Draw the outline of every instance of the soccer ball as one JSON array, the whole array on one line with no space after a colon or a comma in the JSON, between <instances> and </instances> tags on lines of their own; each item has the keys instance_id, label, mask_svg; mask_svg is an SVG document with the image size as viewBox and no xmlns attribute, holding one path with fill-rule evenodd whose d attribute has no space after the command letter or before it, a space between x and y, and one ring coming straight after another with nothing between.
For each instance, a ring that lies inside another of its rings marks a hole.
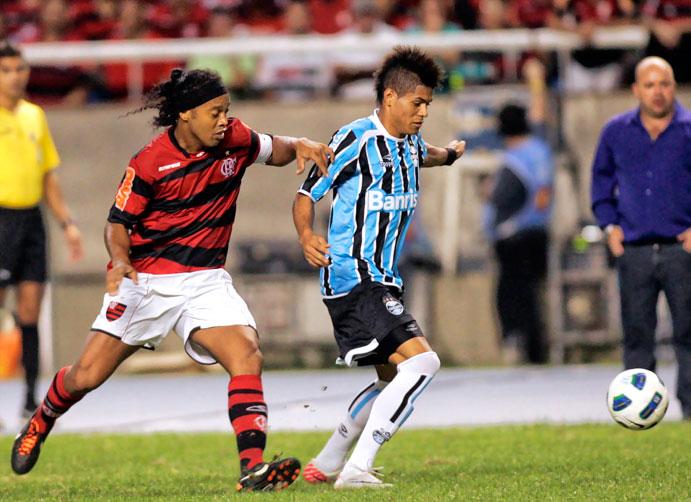
<instances>
[{"instance_id":1,"label":"soccer ball","mask_svg":"<svg viewBox=\"0 0 691 502\"><path fill-rule=\"evenodd\" d=\"M668 392L660 378L654 373L646 369L636 368L620 372L612 381L607 392L607 407L613 419L622 426L634 430L642 430L651 428L660 422L664 416L669 404Z\"/></svg>"}]
</instances>

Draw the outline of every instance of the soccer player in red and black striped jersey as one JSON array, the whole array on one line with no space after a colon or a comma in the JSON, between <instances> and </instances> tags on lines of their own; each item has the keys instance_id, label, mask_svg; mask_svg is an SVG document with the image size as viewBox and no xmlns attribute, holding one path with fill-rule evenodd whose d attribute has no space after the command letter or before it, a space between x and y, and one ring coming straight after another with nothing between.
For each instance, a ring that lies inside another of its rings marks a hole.
<instances>
[{"instance_id":1,"label":"soccer player in red and black striped jersey","mask_svg":"<svg viewBox=\"0 0 691 502\"><path fill-rule=\"evenodd\" d=\"M237 119L228 117L229 96L218 75L212 72L173 70L170 79L151 90L142 109L157 109L154 125L168 128L132 158L118 189L105 230L106 245L110 255L103 306L94 323L85 348L77 362L58 371L43 402L15 440L12 452L12 469L20 475L30 471L38 459L41 447L57 419L90 391L102 384L125 359L142 347L154 349L172 329L183 339L186 352L202 364L220 363L231 375L228 391L228 414L236 436L242 470L237 490L277 490L289 485L298 476L300 464L294 457L264 463L263 454L266 442L267 411L261 380L262 359L254 319L224 268L242 177L249 166L257 162L283 166L297 159L299 175L307 162L315 162L324 173L334 152L327 146L304 138L281 137L258 133Z\"/></svg>"}]
</instances>

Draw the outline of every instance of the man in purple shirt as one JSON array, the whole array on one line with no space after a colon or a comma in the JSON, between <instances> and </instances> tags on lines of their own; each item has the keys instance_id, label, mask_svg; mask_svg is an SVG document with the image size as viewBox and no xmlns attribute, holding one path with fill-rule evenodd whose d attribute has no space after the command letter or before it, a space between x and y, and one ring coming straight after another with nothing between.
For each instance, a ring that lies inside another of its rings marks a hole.
<instances>
[{"instance_id":1,"label":"man in purple shirt","mask_svg":"<svg viewBox=\"0 0 691 502\"><path fill-rule=\"evenodd\" d=\"M671 313L673 328L673 340L678 363L677 393L685 419L691 419L691 113L675 101L675 81L672 69L666 61L657 57L647 57L637 64L633 92L639 103L639 108L613 118L603 129L593 164L592 189L592 208L599 225L606 230L608 247L617 259L620 289L622 322L624 334L624 363L626 368L644 368L654 371L656 364L655 351L656 307L660 291L664 291Z\"/></svg>"}]
</instances>

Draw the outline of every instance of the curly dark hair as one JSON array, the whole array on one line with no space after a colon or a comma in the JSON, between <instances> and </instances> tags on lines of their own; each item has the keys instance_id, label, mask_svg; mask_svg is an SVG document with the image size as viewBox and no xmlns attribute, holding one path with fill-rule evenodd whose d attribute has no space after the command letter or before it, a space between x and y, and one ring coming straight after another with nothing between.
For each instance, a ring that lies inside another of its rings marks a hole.
<instances>
[{"instance_id":1,"label":"curly dark hair","mask_svg":"<svg viewBox=\"0 0 691 502\"><path fill-rule=\"evenodd\" d=\"M197 70L185 71L181 69L175 69L171 71L169 80L162 82L154 87L145 95L143 105L131 113L137 113L149 109L159 110L152 122L155 127L168 127L176 124L180 113L188 109L184 105L189 99L199 93L200 89L204 89L210 84L222 85L222 80L217 72L210 70Z\"/></svg>"},{"instance_id":2,"label":"curly dark hair","mask_svg":"<svg viewBox=\"0 0 691 502\"><path fill-rule=\"evenodd\" d=\"M443 71L431 57L416 47L404 46L396 46L391 54L387 56L379 70L375 74L375 87L377 102L382 103L385 89L390 88L400 95L413 91L417 85L422 85L434 89L439 85L443 76Z\"/></svg>"}]
</instances>

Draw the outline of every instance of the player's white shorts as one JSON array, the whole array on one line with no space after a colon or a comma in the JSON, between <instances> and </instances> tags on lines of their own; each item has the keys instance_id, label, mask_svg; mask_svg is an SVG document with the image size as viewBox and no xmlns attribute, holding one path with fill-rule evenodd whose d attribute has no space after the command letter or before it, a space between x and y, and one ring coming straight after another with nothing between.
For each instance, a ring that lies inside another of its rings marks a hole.
<instances>
[{"instance_id":1,"label":"player's white shorts","mask_svg":"<svg viewBox=\"0 0 691 502\"><path fill-rule=\"evenodd\" d=\"M102 308L91 329L103 332L119 339L129 345L155 349L172 329L182 338L187 354L200 364L213 364L217 361L202 347L190 339L190 335L198 329L223 326L245 325L256 329L256 323L245 302L234 289L230 275L223 268L185 273L171 274L138 274L138 286L128 278L124 278L116 295L105 294Z\"/></svg>"}]
</instances>

